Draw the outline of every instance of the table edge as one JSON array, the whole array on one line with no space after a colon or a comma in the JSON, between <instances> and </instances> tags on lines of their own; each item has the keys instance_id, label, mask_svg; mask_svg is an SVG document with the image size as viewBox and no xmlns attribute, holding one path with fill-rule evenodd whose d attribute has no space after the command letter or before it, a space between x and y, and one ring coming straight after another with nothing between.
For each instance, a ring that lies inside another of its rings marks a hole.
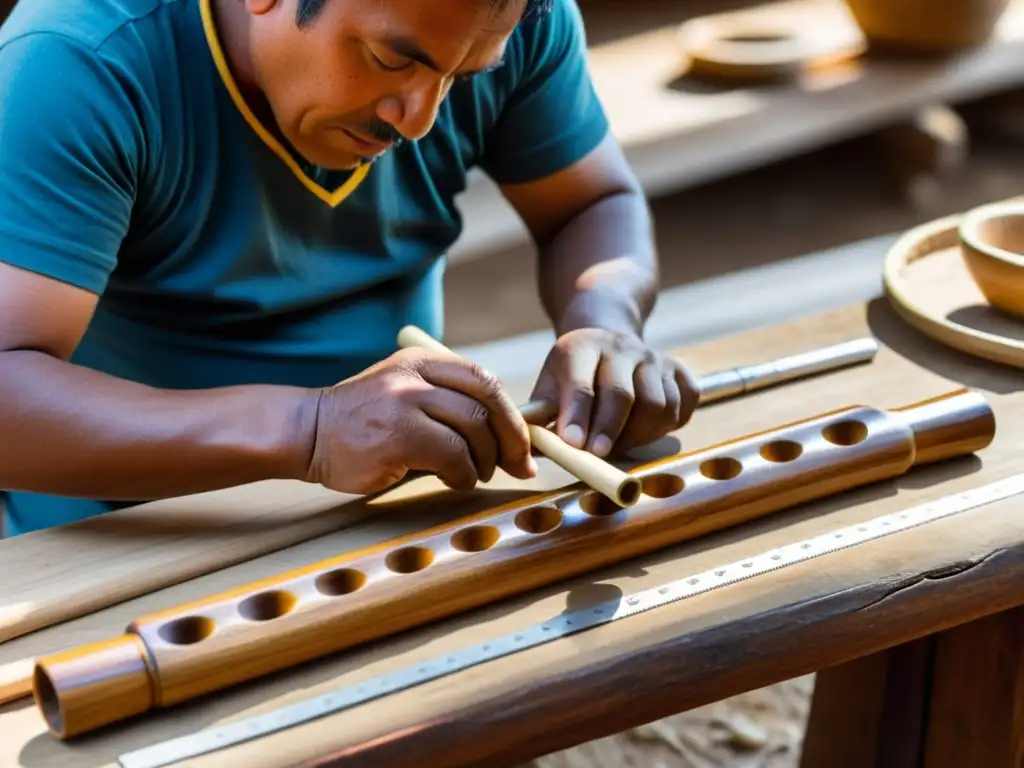
<instances>
[{"instance_id":1,"label":"table edge","mask_svg":"<svg viewBox=\"0 0 1024 768\"><path fill-rule=\"evenodd\" d=\"M404 756L417 754L417 768L493 768L512 766L748 691L810 673L1024 604L1024 539L1013 545L994 549L983 557L943 569L932 567L911 570L899 576L804 599L668 639L648 647L633 647L618 655L521 685L469 706L410 724L385 735L378 734L302 764L300 768L333 768L354 763L364 767L402 765ZM805 640L812 633L818 650L808 655L786 655L782 652ZM763 654L749 654L749 637L756 635ZM827 653L830 647L842 647L842 653ZM987 600L976 600L983 591Z\"/></svg>"}]
</instances>

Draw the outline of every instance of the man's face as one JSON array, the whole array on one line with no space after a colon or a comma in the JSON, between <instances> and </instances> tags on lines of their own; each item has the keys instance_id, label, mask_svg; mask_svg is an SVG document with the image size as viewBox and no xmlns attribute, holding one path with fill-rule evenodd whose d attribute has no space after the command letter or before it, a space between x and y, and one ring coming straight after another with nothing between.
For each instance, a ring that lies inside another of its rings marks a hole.
<instances>
[{"instance_id":1,"label":"man's face","mask_svg":"<svg viewBox=\"0 0 1024 768\"><path fill-rule=\"evenodd\" d=\"M439 107L454 82L500 65L508 39L521 17L523 0L513 0L497 11L490 0L326 0L318 15L302 28L295 23L298 0L245 0L250 15L249 46L255 78L284 136L308 161L326 168L348 169L379 155L399 140L418 140L432 128Z\"/></svg>"}]
</instances>

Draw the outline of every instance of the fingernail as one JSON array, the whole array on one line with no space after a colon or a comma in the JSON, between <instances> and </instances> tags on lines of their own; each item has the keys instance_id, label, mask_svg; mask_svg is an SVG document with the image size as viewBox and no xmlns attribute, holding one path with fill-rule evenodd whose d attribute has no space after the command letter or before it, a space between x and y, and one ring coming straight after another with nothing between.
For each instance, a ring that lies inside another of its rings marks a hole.
<instances>
[{"instance_id":1,"label":"fingernail","mask_svg":"<svg viewBox=\"0 0 1024 768\"><path fill-rule=\"evenodd\" d=\"M532 476L536 476L539 472L539 467L536 461L532 455L528 457L528 469Z\"/></svg>"},{"instance_id":2,"label":"fingernail","mask_svg":"<svg viewBox=\"0 0 1024 768\"><path fill-rule=\"evenodd\" d=\"M592 453L598 456L603 457L609 454L612 448L612 441L607 436L601 435L596 438L593 442L592 449Z\"/></svg>"},{"instance_id":3,"label":"fingernail","mask_svg":"<svg viewBox=\"0 0 1024 768\"><path fill-rule=\"evenodd\" d=\"M584 438L582 429L579 425L573 424L565 428L564 437L565 442L577 448L582 448Z\"/></svg>"}]
</instances>

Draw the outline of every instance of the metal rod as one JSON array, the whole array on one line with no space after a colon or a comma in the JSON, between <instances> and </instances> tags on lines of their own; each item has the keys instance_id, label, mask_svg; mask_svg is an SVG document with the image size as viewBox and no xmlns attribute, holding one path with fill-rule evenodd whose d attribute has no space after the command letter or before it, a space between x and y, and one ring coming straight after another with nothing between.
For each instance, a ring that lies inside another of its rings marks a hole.
<instances>
[{"instance_id":1,"label":"metal rod","mask_svg":"<svg viewBox=\"0 0 1024 768\"><path fill-rule=\"evenodd\" d=\"M766 363L741 367L702 376L699 380L700 404L722 400L791 381L871 361L878 351L878 344L873 337L866 337L785 357Z\"/></svg>"},{"instance_id":2,"label":"metal rod","mask_svg":"<svg viewBox=\"0 0 1024 768\"><path fill-rule=\"evenodd\" d=\"M699 378L697 384L700 395L700 405L727 399L798 379L868 362L874 358L878 350L878 342L872 337L863 337L857 339L811 350L763 363L729 369L704 375ZM556 416L556 406L543 401L531 401L519 407L528 422L535 424L548 423Z\"/></svg>"}]
</instances>

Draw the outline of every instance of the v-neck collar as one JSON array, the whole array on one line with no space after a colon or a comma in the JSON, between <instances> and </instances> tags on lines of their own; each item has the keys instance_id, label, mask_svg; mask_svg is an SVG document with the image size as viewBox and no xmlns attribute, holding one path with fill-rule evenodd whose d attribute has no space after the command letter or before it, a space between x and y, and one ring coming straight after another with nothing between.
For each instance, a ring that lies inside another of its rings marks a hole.
<instances>
[{"instance_id":1,"label":"v-neck collar","mask_svg":"<svg viewBox=\"0 0 1024 768\"><path fill-rule=\"evenodd\" d=\"M273 151L307 189L331 207L336 207L353 193L369 172L371 165L366 163L358 167L345 182L335 189L330 190L310 179L293 156L282 144L262 123L249 107L241 93L229 68L215 25L211 5L212 0L199 0L204 32L209 49L222 81L237 108L247 123L263 142L267 146Z\"/></svg>"}]
</instances>

